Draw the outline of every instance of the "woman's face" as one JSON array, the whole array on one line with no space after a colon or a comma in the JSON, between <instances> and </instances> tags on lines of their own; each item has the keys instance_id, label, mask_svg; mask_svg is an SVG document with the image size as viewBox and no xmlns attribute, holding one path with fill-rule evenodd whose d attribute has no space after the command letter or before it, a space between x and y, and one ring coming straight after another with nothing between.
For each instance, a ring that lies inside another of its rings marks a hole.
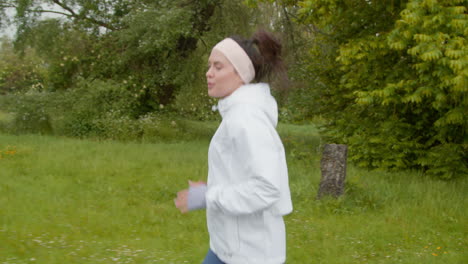
<instances>
[{"instance_id":1,"label":"woman's face","mask_svg":"<svg viewBox=\"0 0 468 264\"><path fill-rule=\"evenodd\" d=\"M233 66L223 54L223 53L215 49L211 53L208 63L209 68L206 74L207 81L208 87L208 95L212 97L219 98L223 98L229 95L242 85L244 84L242 80L235 70Z\"/></svg>"}]
</instances>

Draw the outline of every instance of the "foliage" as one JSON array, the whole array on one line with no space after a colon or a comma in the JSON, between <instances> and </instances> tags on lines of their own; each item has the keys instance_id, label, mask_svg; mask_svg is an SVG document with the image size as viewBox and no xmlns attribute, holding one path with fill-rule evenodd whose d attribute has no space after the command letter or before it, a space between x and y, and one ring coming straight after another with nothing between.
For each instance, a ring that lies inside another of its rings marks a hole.
<instances>
[{"instance_id":1,"label":"foliage","mask_svg":"<svg viewBox=\"0 0 468 264\"><path fill-rule=\"evenodd\" d=\"M46 92L30 92L23 94L8 95L0 96L0 112L4 117L0 122L0 129L5 132L21 134L26 133L37 133L61 135L80 138L91 138L141 142L178 141L194 139L210 139L216 127L210 128L209 133L202 129L198 123L184 119L168 110L163 105L156 111L139 116L139 101L135 95L126 90L124 86L118 83L110 82L82 80L75 89L66 91ZM211 116L218 115L214 112Z\"/></svg>"},{"instance_id":2,"label":"foliage","mask_svg":"<svg viewBox=\"0 0 468 264\"><path fill-rule=\"evenodd\" d=\"M38 65L41 69L44 90L49 91L65 90L74 87L79 79L91 77L93 70L93 58L95 38L81 31L74 29L68 24L50 18L49 20L39 21L22 32L15 42L17 53L22 54L23 58L28 58L27 54L22 53L26 49L33 49L40 58L42 63Z\"/></svg>"},{"instance_id":3,"label":"foliage","mask_svg":"<svg viewBox=\"0 0 468 264\"><path fill-rule=\"evenodd\" d=\"M46 100L44 100L44 94L36 93L20 98L16 98L15 119L14 117L12 128L14 133L35 133L48 134L52 133L52 128L50 120L50 116L47 112L46 105Z\"/></svg>"},{"instance_id":4,"label":"foliage","mask_svg":"<svg viewBox=\"0 0 468 264\"><path fill-rule=\"evenodd\" d=\"M206 90L202 90L198 87L204 87L201 84L200 86L194 85L183 86L180 91L174 103L175 110L182 116L189 116L197 120L215 120L220 118L219 112L214 111L213 107L216 106L217 102L215 99L208 97Z\"/></svg>"},{"instance_id":5,"label":"foliage","mask_svg":"<svg viewBox=\"0 0 468 264\"><path fill-rule=\"evenodd\" d=\"M96 32L101 28L108 30L116 30L122 27L120 19L128 13L130 9L135 6L135 1L123 0L43 0L39 1L21 0L0 0L0 10L4 11L8 8L16 10L16 22L19 26L20 30L26 28L43 14L51 14L60 15L69 20L74 20L79 27ZM150 1L138 1L144 3Z\"/></svg>"},{"instance_id":6,"label":"foliage","mask_svg":"<svg viewBox=\"0 0 468 264\"><path fill-rule=\"evenodd\" d=\"M44 61L44 68L46 73L44 87L49 91L63 90L73 88L80 79L95 79L119 81L125 84L127 90L138 95L140 103L140 115L157 109L160 104L171 104L182 84L192 83L193 77L188 59L196 49L200 38L208 29L208 22L219 2L214 0L196 1L129 1L125 0L115 1L50 0L36 1L6 1L0 8L16 8L16 23L18 27L17 37L15 41L16 48L21 51L32 47ZM44 13L62 14L62 19L39 20L38 16ZM46 4L52 5L55 9L46 10ZM58 8L63 11L54 11Z\"/></svg>"},{"instance_id":7,"label":"foliage","mask_svg":"<svg viewBox=\"0 0 468 264\"><path fill-rule=\"evenodd\" d=\"M322 132L327 141L348 144L350 148L350 159L364 167L386 169L421 169L428 174L448 179L467 174L468 143L466 134L467 124L467 60L466 30L467 26L466 1L432 1L428 0L394 1L327 0L315 1L247 1L251 3L266 2L285 4L295 10L295 22L310 28L309 49L302 64L309 75L299 79L307 82L309 86L304 92L306 100L293 100L299 112L301 105L310 109L303 114L311 116L318 115L326 119Z\"/></svg>"},{"instance_id":8,"label":"foliage","mask_svg":"<svg viewBox=\"0 0 468 264\"><path fill-rule=\"evenodd\" d=\"M31 49L25 50L25 56L22 57L14 52L12 43L7 39L2 39L0 45L0 94L5 94L9 93L22 92L30 90L40 91L43 89L44 75L41 66L42 62L38 55Z\"/></svg>"},{"instance_id":9,"label":"foliage","mask_svg":"<svg viewBox=\"0 0 468 264\"><path fill-rule=\"evenodd\" d=\"M468 170L466 162L468 147L466 140L467 120L464 113L468 113L467 87L468 69L468 50L466 46L466 28L468 21L463 1L410 1L392 30L388 33L354 39L341 46L338 60L344 73L341 78L341 88L349 91L346 95L358 104L346 107L346 112L352 112L355 117L356 127L349 129L343 128L349 124L341 124L336 127L350 133L346 140L353 150L353 159L364 165L377 168L423 168L427 173L448 179L467 174ZM366 119L366 122L356 122L360 119Z\"/></svg>"},{"instance_id":10,"label":"foliage","mask_svg":"<svg viewBox=\"0 0 468 264\"><path fill-rule=\"evenodd\" d=\"M392 170L415 169L447 179L467 174L467 74L467 0L313 0L259 0L149 1L45 0L39 1L1 0L0 9L13 8L17 11L15 22L19 27L15 43L17 54L9 47L2 49L0 68L0 93L44 91L48 102L42 106L34 100L30 103L46 109L53 102L60 106L72 106L73 111L46 110L53 132L66 135L107 137L115 139L144 137L146 131L168 135L162 128L152 131L144 120L165 123L166 128L177 135L179 127L170 126L178 114L197 120L215 120L220 116L210 109L216 102L206 96L204 80L205 63L211 47L222 38L234 34L248 36L259 26L275 32L282 38L290 82L286 84L272 81L279 104L281 121L296 122L321 121L324 140L350 145L350 159L360 166ZM62 19L41 20L38 15L51 12L61 13ZM116 105L101 104L100 96L117 101ZM45 2L59 9L47 10ZM127 98L128 106L120 98Z\"/></svg>"},{"instance_id":11,"label":"foliage","mask_svg":"<svg viewBox=\"0 0 468 264\"><path fill-rule=\"evenodd\" d=\"M15 46L19 52L29 49L34 50L41 59L41 85L45 91L54 91L76 89L82 79L90 80L97 79L105 82L109 80L120 83L126 90L135 95L139 103L138 112L134 114L134 118L159 110L161 106L168 110L172 109L179 113L203 120L217 118L218 115L210 111L214 101L208 99L205 93L204 74L207 56L211 46L226 36L235 34L249 36L258 24L269 25L271 16L263 15L242 5L241 1L166 1L82 1L78 0L58 1L42 1L7 1L9 6L16 8L17 13L16 22L19 26ZM39 19L39 14L56 12L62 14L62 19ZM265 7L262 11L274 13L273 9ZM50 3L54 9L48 10L44 3ZM27 58L29 54L24 54L23 58Z\"/></svg>"},{"instance_id":12,"label":"foliage","mask_svg":"<svg viewBox=\"0 0 468 264\"><path fill-rule=\"evenodd\" d=\"M99 118L103 117L110 112L121 112L121 116L130 116L137 111L138 103L135 96L114 82L92 81L83 80L77 85L78 87L69 91L47 92L29 91L22 94L11 94L0 97L0 104L3 110L14 114L14 122L12 132L20 133L43 132L54 133L58 135L67 135L81 137L99 133L99 128L95 123Z\"/></svg>"},{"instance_id":13,"label":"foliage","mask_svg":"<svg viewBox=\"0 0 468 264\"><path fill-rule=\"evenodd\" d=\"M125 118L130 116L137 111L138 103L133 94L125 89L121 84L110 81L105 82L97 80L92 82L84 80L79 83L77 88L67 92L59 94L60 107L62 114L56 112L54 113L58 120L61 120L57 124L58 133L77 137L94 136L100 136L102 129L97 120L106 116L111 115L115 118ZM118 116L113 113L120 113ZM68 109L63 108L68 107Z\"/></svg>"},{"instance_id":14,"label":"foliage","mask_svg":"<svg viewBox=\"0 0 468 264\"><path fill-rule=\"evenodd\" d=\"M419 113L420 120L416 122L416 128L419 135L424 135L422 141L423 147L416 160L417 164L428 169L428 173L450 178L467 173L468 144L466 134L468 127L468 120L466 116L468 109L468 45L466 38L468 34L468 29L467 1L460 0L456 1L442 1L438 3L431 1L411 1L402 13L402 20L397 21L395 29L390 33L387 40L391 50L394 50L403 57L399 60L410 61L402 67L401 72L408 71L416 72L417 78L402 74L398 81L388 82L384 88L370 92L369 96L374 99L382 105L390 105L399 109L406 107L411 107L413 112ZM412 116L403 110L401 114L407 116Z\"/></svg>"}]
</instances>

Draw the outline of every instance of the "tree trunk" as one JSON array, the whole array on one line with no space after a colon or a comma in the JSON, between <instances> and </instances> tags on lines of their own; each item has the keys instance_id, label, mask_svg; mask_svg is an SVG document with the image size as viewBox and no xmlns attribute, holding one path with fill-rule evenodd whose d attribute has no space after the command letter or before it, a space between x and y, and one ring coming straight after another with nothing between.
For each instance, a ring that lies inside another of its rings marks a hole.
<instances>
[{"instance_id":1,"label":"tree trunk","mask_svg":"<svg viewBox=\"0 0 468 264\"><path fill-rule=\"evenodd\" d=\"M321 162L321 170L322 176L317 197L319 199L325 196L330 195L334 197L338 197L344 193L344 189L346 173L347 151L347 145L333 144L326 144L324 148L323 154Z\"/></svg>"}]
</instances>

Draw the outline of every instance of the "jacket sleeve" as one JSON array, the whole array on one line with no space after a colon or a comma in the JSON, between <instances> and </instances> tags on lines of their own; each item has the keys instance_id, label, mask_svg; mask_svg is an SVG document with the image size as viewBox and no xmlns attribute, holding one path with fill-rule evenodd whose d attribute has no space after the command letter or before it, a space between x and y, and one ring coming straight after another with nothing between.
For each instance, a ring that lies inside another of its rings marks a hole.
<instances>
[{"instance_id":1,"label":"jacket sleeve","mask_svg":"<svg viewBox=\"0 0 468 264\"><path fill-rule=\"evenodd\" d=\"M258 113L253 115L250 112L240 118L236 118L229 123L229 131L232 142L232 148L233 168L244 175L243 180L229 185L222 185L214 186L208 190L206 197L207 207L214 210L220 210L227 214L234 215L238 215L254 213L266 209L280 199L280 169L285 160L281 159L280 151L284 150L274 141L279 139L274 128L265 117Z\"/></svg>"}]
</instances>

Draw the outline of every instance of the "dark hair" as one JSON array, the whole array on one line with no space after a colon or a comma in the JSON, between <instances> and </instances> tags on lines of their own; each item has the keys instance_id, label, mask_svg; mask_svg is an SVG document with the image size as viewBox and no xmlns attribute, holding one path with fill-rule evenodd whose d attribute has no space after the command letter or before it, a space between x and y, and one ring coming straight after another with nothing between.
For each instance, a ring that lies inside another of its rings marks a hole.
<instances>
[{"instance_id":1,"label":"dark hair","mask_svg":"<svg viewBox=\"0 0 468 264\"><path fill-rule=\"evenodd\" d=\"M238 36L230 36L234 40L244 49L254 65L255 73L254 82L260 82L266 78L270 78L272 73L274 72L278 74L280 78L286 80L287 78L286 71L281 56L282 47L281 42L270 33L263 30L259 30L249 39L245 39Z\"/></svg>"}]
</instances>

